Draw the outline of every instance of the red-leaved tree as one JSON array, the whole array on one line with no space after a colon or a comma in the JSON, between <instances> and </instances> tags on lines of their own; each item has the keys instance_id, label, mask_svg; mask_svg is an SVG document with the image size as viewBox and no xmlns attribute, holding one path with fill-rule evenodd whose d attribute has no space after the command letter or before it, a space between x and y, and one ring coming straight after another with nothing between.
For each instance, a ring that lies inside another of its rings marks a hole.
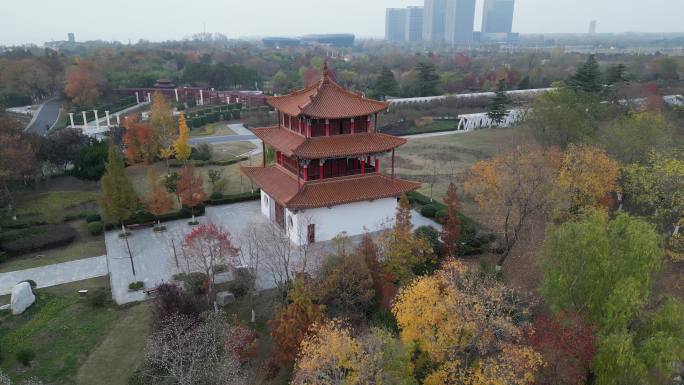
<instances>
[{"instance_id":1,"label":"red-leaved tree","mask_svg":"<svg viewBox=\"0 0 684 385\"><path fill-rule=\"evenodd\" d=\"M453 182L450 183L446 194L444 197L444 202L447 206L447 215L444 221L441 236L442 241L444 244L443 249L445 258L452 258L456 257L458 250L457 243L460 237L460 232L459 203L456 188Z\"/></svg>"},{"instance_id":2,"label":"red-leaved tree","mask_svg":"<svg viewBox=\"0 0 684 385\"><path fill-rule=\"evenodd\" d=\"M221 227L211 223L198 225L184 238L182 245L184 251L183 255L186 260L186 265L191 272L202 271L206 276L206 295L209 302L213 301L214 291L214 280L217 266L237 266L238 248L233 246L230 233Z\"/></svg>"},{"instance_id":3,"label":"red-leaved tree","mask_svg":"<svg viewBox=\"0 0 684 385\"><path fill-rule=\"evenodd\" d=\"M542 316L537 318L534 324L535 333L531 338L531 344L542 354L547 365L539 372L540 384L549 385L576 385L583 384L587 376L589 365L596 352L594 329L591 325L585 322L580 315L576 313L561 312L552 317Z\"/></svg>"},{"instance_id":4,"label":"red-leaved tree","mask_svg":"<svg viewBox=\"0 0 684 385\"><path fill-rule=\"evenodd\" d=\"M192 221L195 222L194 211L195 207L203 202L208 198L204 190L204 185L202 176L196 172L194 166L190 165L185 165L181 170L179 180L177 186L177 191L182 204L190 208L193 216Z\"/></svg>"}]
</instances>

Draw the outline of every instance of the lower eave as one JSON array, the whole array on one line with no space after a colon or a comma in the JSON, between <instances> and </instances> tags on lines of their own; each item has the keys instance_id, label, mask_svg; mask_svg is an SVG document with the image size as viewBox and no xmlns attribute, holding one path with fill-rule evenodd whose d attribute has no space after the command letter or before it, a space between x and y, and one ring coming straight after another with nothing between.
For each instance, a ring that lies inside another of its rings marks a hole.
<instances>
[{"instance_id":1,"label":"lower eave","mask_svg":"<svg viewBox=\"0 0 684 385\"><path fill-rule=\"evenodd\" d=\"M305 182L301 182L301 186L295 177L281 167L275 165L266 167L242 167L241 171L266 193L282 205L292 210L296 210L325 207L392 197L396 197L419 188L421 183L388 177L383 174L375 173L334 178Z\"/></svg>"}]
</instances>

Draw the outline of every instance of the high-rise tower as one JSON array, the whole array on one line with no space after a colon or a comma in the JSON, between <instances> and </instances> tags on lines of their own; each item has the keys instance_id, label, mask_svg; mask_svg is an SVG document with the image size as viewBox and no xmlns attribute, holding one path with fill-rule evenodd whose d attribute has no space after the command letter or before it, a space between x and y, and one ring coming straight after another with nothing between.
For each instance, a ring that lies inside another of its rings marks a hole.
<instances>
[{"instance_id":1,"label":"high-rise tower","mask_svg":"<svg viewBox=\"0 0 684 385\"><path fill-rule=\"evenodd\" d=\"M473 35L475 12L476 0L447 0L446 5L445 39L448 44L470 44L473 40Z\"/></svg>"},{"instance_id":2,"label":"high-rise tower","mask_svg":"<svg viewBox=\"0 0 684 385\"><path fill-rule=\"evenodd\" d=\"M514 10L514 6L515 0L485 0L484 4L482 26L482 33L511 33Z\"/></svg>"}]
</instances>

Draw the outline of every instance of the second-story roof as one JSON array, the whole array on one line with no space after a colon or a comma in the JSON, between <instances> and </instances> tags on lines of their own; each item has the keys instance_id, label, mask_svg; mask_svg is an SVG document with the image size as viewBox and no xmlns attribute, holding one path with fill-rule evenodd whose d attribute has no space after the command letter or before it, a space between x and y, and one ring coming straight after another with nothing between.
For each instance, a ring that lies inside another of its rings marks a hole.
<instances>
[{"instance_id":1,"label":"second-story roof","mask_svg":"<svg viewBox=\"0 0 684 385\"><path fill-rule=\"evenodd\" d=\"M306 138L285 128L274 127L252 129L255 135L269 145L282 152L287 156L293 156L304 159L317 159L329 157L355 156L386 152L398 147L406 143L406 139L381 133L360 133Z\"/></svg>"},{"instance_id":2,"label":"second-story roof","mask_svg":"<svg viewBox=\"0 0 684 385\"><path fill-rule=\"evenodd\" d=\"M322 78L317 82L305 88L286 95L267 98L267 103L276 109L281 111L290 116L298 116L303 115L314 118L329 119L335 119L348 118L368 115L388 109L389 103L366 98L360 94L349 91L332 80L329 75L326 62Z\"/></svg>"}]
</instances>

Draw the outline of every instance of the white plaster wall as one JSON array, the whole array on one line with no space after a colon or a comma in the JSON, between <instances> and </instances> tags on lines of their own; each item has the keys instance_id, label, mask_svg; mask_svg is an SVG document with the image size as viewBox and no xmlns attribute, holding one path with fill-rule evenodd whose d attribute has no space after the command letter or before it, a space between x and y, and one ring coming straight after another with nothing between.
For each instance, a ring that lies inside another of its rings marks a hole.
<instances>
[{"instance_id":1,"label":"white plaster wall","mask_svg":"<svg viewBox=\"0 0 684 385\"><path fill-rule=\"evenodd\" d=\"M397 198L386 198L373 201L367 201L335 206L329 208L325 207L300 211L295 214L287 209L285 219L288 235L294 244L303 244L307 242L307 224L315 224L315 242L330 240L340 233L345 232L350 236L361 234L367 231L376 231L383 227L390 226L394 219L397 202Z\"/></svg>"},{"instance_id":2,"label":"white plaster wall","mask_svg":"<svg viewBox=\"0 0 684 385\"><path fill-rule=\"evenodd\" d=\"M274 205L274 203L271 197L262 190L261 191L261 211L263 215L270 219L271 217L271 212L273 212L274 211L270 208Z\"/></svg>"}]
</instances>

